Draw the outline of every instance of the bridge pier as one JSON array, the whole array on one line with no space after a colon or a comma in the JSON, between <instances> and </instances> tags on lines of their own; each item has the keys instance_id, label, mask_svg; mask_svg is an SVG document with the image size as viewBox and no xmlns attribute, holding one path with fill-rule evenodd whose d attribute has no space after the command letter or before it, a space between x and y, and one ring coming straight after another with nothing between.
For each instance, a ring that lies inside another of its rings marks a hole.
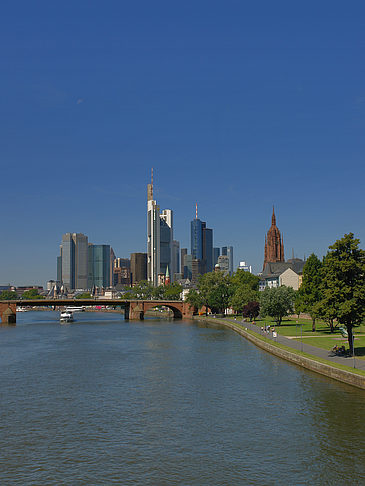
<instances>
[{"instance_id":1,"label":"bridge pier","mask_svg":"<svg viewBox=\"0 0 365 486\"><path fill-rule=\"evenodd\" d=\"M1 323L4 324L16 324L16 303L0 303L0 311Z\"/></svg>"},{"instance_id":2,"label":"bridge pier","mask_svg":"<svg viewBox=\"0 0 365 486\"><path fill-rule=\"evenodd\" d=\"M129 308L129 320L143 320L144 318L144 303L142 302L131 302Z\"/></svg>"}]
</instances>

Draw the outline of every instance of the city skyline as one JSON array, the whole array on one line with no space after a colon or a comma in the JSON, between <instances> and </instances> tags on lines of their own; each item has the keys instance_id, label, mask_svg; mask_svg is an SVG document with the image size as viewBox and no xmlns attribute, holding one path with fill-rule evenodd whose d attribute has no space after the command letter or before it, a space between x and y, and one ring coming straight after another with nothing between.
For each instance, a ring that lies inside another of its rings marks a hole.
<instances>
[{"instance_id":1,"label":"city skyline","mask_svg":"<svg viewBox=\"0 0 365 486\"><path fill-rule=\"evenodd\" d=\"M198 200L200 215L214 230L214 247L234 246L235 268L242 259L252 266L255 273L261 270L264 256L264 238L270 224L270 214L273 203L285 244L286 255L307 256L313 252L322 257L333 242L352 231L365 244L363 177L365 114L364 30L362 24L365 6L353 3L345 9L338 3L332 4L330 14L324 4L309 4L305 12L296 5L245 5L230 1L223 9L214 3L207 12L203 2L196 2L193 16L188 6L137 5L116 5L110 10L90 6L87 15L81 6L65 4L34 9L26 1L5 5L2 13L0 34L4 51L1 84L4 95L0 102L0 156L2 163L2 237L0 243L0 284L43 284L56 276L55 259L61 235L69 231L84 233L95 243L109 243L120 258L134 252L146 252L145 190L151 165L156 171L155 196L160 205L174 210L174 237L182 248L189 248L189 226Z\"/></svg>"}]
</instances>

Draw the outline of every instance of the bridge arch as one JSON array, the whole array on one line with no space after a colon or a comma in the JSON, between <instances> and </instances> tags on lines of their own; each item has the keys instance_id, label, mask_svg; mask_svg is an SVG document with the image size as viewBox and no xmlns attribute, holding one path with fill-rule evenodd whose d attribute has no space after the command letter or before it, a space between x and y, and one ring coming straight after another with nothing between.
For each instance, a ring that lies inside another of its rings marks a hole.
<instances>
[{"instance_id":1,"label":"bridge arch","mask_svg":"<svg viewBox=\"0 0 365 486\"><path fill-rule=\"evenodd\" d=\"M167 303L169 302L163 301L165 302L157 303L155 302L151 303L145 302L144 305L144 313L151 309L155 308L156 307L166 307L173 311L173 317L176 319L182 319L183 316L182 309L179 309L176 305L172 304Z\"/></svg>"}]
</instances>

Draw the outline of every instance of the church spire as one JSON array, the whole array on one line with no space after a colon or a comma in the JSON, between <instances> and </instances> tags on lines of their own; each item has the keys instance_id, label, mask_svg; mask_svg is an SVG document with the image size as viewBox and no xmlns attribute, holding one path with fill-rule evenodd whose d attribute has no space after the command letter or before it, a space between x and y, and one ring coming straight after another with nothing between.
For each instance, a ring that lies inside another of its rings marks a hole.
<instances>
[{"instance_id":1,"label":"church spire","mask_svg":"<svg viewBox=\"0 0 365 486\"><path fill-rule=\"evenodd\" d=\"M276 226L276 218L274 210L274 204L273 206L272 221L272 226Z\"/></svg>"},{"instance_id":2,"label":"church spire","mask_svg":"<svg viewBox=\"0 0 365 486\"><path fill-rule=\"evenodd\" d=\"M271 262L277 262L284 261L284 246L283 237L280 232L276 224L276 220L275 211L273 205L272 219L272 223L270 228L265 239L265 251L263 269L265 268L266 263Z\"/></svg>"}]
</instances>

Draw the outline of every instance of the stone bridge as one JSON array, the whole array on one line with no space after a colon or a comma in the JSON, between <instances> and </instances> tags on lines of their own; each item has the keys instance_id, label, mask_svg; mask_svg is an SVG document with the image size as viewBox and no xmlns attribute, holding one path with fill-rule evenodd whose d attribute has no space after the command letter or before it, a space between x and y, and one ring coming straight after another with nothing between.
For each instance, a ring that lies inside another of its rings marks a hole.
<instances>
[{"instance_id":1,"label":"stone bridge","mask_svg":"<svg viewBox=\"0 0 365 486\"><path fill-rule=\"evenodd\" d=\"M102 306L117 306L123 308L125 313L125 319L134 320L142 320L146 311L155 307L165 306L172 310L175 318L192 318L195 309L187 303L182 301L143 300L102 299L35 299L33 300L16 300L0 301L0 317L3 324L16 324L16 307L44 307L49 306L53 308L59 307Z\"/></svg>"}]
</instances>

